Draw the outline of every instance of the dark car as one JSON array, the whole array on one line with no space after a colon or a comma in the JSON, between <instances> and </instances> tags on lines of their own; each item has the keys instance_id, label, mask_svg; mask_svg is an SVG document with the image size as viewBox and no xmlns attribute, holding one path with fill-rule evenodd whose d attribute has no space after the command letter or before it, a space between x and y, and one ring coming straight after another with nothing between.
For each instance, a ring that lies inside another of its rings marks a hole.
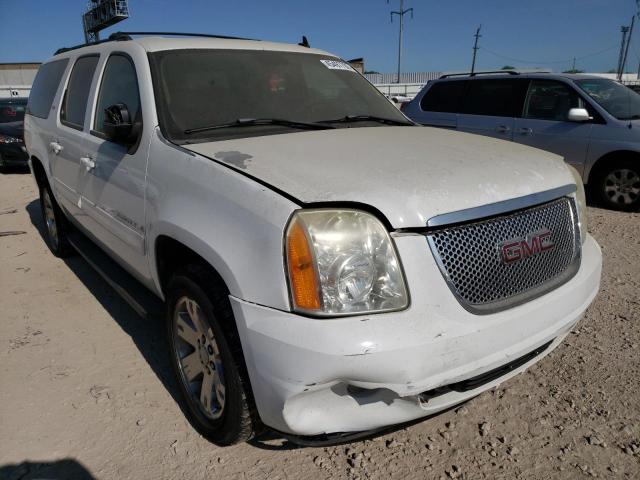
<instances>
[{"instance_id":1,"label":"dark car","mask_svg":"<svg viewBox=\"0 0 640 480\"><path fill-rule=\"evenodd\" d=\"M24 131L24 116L27 103L27 98L13 98L9 99L0 99L0 169L9 166L27 166L28 156L25 149L23 133Z\"/></svg>"}]
</instances>

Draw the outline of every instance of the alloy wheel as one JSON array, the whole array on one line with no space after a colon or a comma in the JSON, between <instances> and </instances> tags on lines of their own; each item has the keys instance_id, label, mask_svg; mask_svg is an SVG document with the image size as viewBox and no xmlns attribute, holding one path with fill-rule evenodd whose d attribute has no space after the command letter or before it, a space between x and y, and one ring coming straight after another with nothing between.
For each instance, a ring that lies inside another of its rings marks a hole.
<instances>
[{"instance_id":1,"label":"alloy wheel","mask_svg":"<svg viewBox=\"0 0 640 480\"><path fill-rule=\"evenodd\" d=\"M59 242L58 231L53 204L51 198L47 189L45 188L43 191L43 196L44 218L47 229L52 246L54 250L58 248Z\"/></svg>"},{"instance_id":2,"label":"alloy wheel","mask_svg":"<svg viewBox=\"0 0 640 480\"><path fill-rule=\"evenodd\" d=\"M612 171L604 178L604 192L607 198L613 203L622 206L627 206L632 204L637 201L640 195L640 174L633 170L625 168L620 168Z\"/></svg>"},{"instance_id":3,"label":"alloy wheel","mask_svg":"<svg viewBox=\"0 0 640 480\"><path fill-rule=\"evenodd\" d=\"M212 329L203 311L195 300L185 296L176 301L173 318L173 348L179 369L181 380L189 395L191 403L208 419L217 420L222 416L225 404L225 389L224 372L220 352Z\"/></svg>"}]
</instances>

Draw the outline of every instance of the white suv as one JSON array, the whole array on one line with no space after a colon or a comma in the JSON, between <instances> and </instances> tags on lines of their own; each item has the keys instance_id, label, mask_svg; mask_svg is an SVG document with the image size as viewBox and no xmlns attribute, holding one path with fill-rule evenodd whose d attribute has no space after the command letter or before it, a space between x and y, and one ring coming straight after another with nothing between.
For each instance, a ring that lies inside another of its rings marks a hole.
<instances>
[{"instance_id":1,"label":"white suv","mask_svg":"<svg viewBox=\"0 0 640 480\"><path fill-rule=\"evenodd\" d=\"M171 359L191 423L210 440L223 445L248 439L261 423L297 439L355 438L355 434L430 415L473 397L520 372L555 348L578 320L599 290L601 251L586 229L584 193L579 176L556 155L492 138L415 126L348 64L326 52L300 46L227 38L136 38L117 33L109 41L60 51L40 68L29 100L25 134L32 170L40 190L50 249L58 256L68 255L74 236L85 235L164 302Z\"/></svg>"}]
</instances>

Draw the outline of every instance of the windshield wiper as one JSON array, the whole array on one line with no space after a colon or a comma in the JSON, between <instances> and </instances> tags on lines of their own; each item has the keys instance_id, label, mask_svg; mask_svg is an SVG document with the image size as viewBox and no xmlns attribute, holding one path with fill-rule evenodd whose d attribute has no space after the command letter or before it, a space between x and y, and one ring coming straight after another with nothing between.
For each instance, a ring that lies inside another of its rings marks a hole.
<instances>
[{"instance_id":1,"label":"windshield wiper","mask_svg":"<svg viewBox=\"0 0 640 480\"><path fill-rule=\"evenodd\" d=\"M374 116L370 115L347 115L347 116L332 120L324 120L320 123L350 123L364 121L369 121L381 123L390 125L411 126L415 125L415 123L405 120L399 120L383 117Z\"/></svg>"},{"instance_id":2,"label":"windshield wiper","mask_svg":"<svg viewBox=\"0 0 640 480\"><path fill-rule=\"evenodd\" d=\"M640 115L636 114L633 115L625 117L618 117L619 120L635 120L640 119Z\"/></svg>"},{"instance_id":3,"label":"windshield wiper","mask_svg":"<svg viewBox=\"0 0 640 480\"><path fill-rule=\"evenodd\" d=\"M213 125L187 129L182 133L189 134L221 129L260 125L273 125L286 126L301 129L331 129L336 127L319 123L304 122L291 120L271 118L240 118L235 121L230 123Z\"/></svg>"}]
</instances>

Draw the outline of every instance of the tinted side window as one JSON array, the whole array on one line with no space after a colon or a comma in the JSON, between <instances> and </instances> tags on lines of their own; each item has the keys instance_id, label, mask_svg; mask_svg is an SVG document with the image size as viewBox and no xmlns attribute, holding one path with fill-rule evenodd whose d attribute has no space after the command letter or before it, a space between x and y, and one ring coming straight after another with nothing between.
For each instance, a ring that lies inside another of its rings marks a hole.
<instances>
[{"instance_id":1,"label":"tinted side window","mask_svg":"<svg viewBox=\"0 0 640 480\"><path fill-rule=\"evenodd\" d=\"M557 121L566 121L568 117L568 113L571 108L583 108L582 101L577 93L572 89L560 82L548 80L533 80L530 85L527 95L524 114L524 118Z\"/></svg>"},{"instance_id":2,"label":"tinted side window","mask_svg":"<svg viewBox=\"0 0 640 480\"><path fill-rule=\"evenodd\" d=\"M136 73L135 68L130 59L122 55L115 54L110 57L106 63L96 107L94 127L95 131L104 133L104 112L106 108L112 105L121 103L126 105L130 113L132 120L137 120L140 114L140 99Z\"/></svg>"},{"instance_id":3,"label":"tinted side window","mask_svg":"<svg viewBox=\"0 0 640 480\"><path fill-rule=\"evenodd\" d=\"M470 83L465 100L463 111L468 114L493 116L510 117L520 116L522 100L522 87L526 85L523 81L500 79L492 79L490 80L475 80L468 82Z\"/></svg>"},{"instance_id":4,"label":"tinted side window","mask_svg":"<svg viewBox=\"0 0 640 480\"><path fill-rule=\"evenodd\" d=\"M82 129L86 110L88 97L94 72L99 58L98 56L80 57L74 64L62 104L60 118L62 122L70 126L78 129Z\"/></svg>"},{"instance_id":5,"label":"tinted side window","mask_svg":"<svg viewBox=\"0 0 640 480\"><path fill-rule=\"evenodd\" d=\"M459 113L467 82L468 81L446 81L436 83L430 87L423 97L420 102L420 106L423 111Z\"/></svg>"},{"instance_id":6,"label":"tinted side window","mask_svg":"<svg viewBox=\"0 0 640 480\"><path fill-rule=\"evenodd\" d=\"M27 107L27 113L40 118L47 118L50 110L62 76L68 63L68 58L55 61L44 64L40 67L32 85Z\"/></svg>"}]
</instances>

